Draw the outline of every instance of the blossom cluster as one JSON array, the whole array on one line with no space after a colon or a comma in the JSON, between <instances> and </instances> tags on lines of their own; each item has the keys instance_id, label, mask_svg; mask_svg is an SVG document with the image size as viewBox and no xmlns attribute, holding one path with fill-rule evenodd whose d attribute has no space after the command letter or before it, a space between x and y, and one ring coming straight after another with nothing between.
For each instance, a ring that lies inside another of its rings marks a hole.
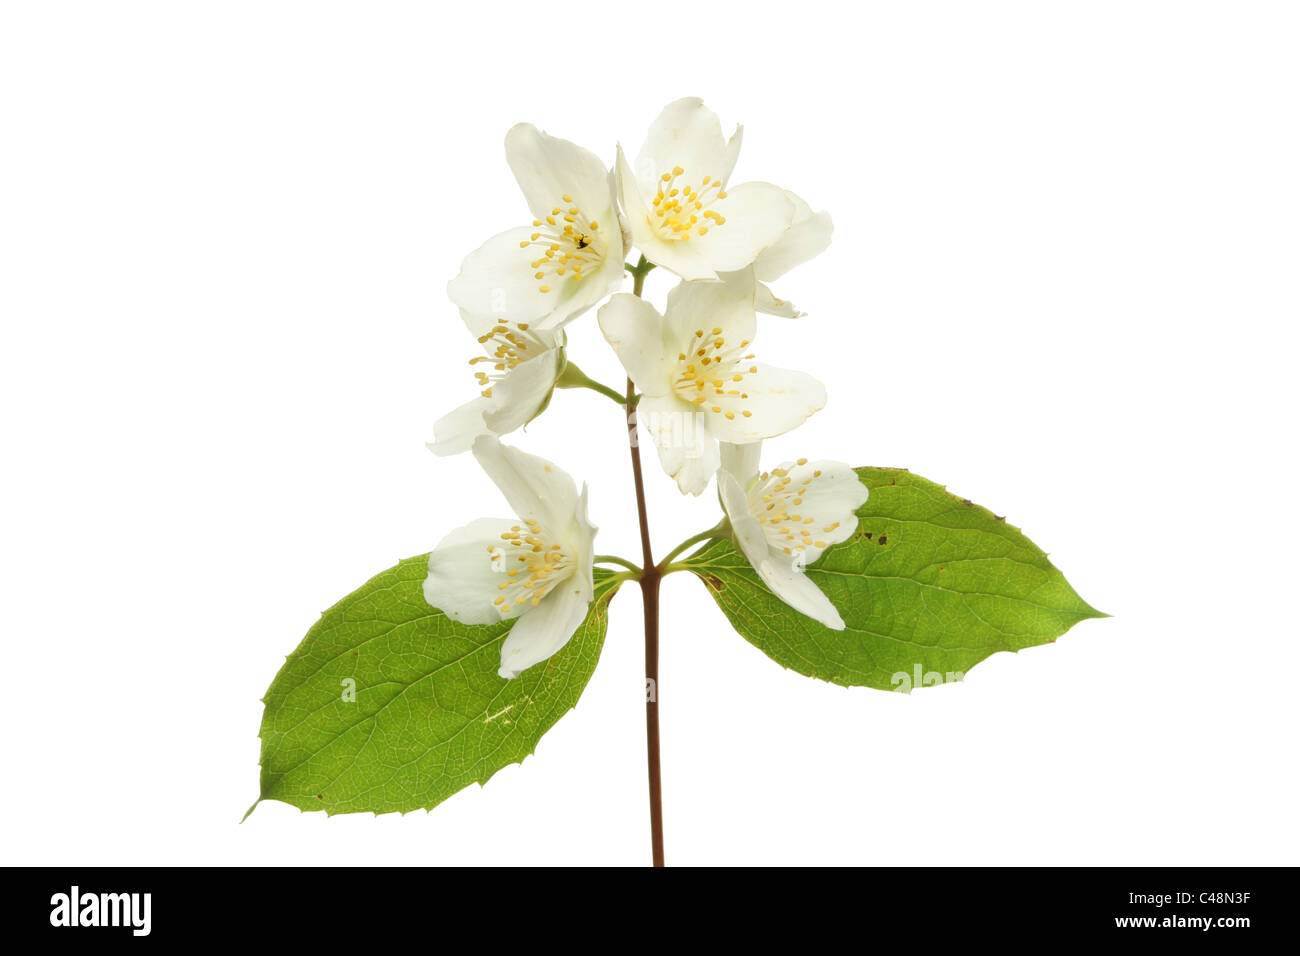
<instances>
[{"instance_id":1,"label":"blossom cluster","mask_svg":"<svg viewBox=\"0 0 1300 956\"><path fill-rule=\"evenodd\" d=\"M612 169L586 149L522 123L508 131L505 154L530 212L529 224L495 235L467 257L447 292L484 353L473 360L480 394L436 422L432 450L441 455L470 451L502 493L517 517L476 521L449 534L430 555L424 598L451 618L471 625L514 621L502 648L500 674L509 679L560 650L580 626L593 599L594 529L587 516L587 494L558 466L499 441L546 410L554 389L575 373L566 356L565 327L599 305L596 322L635 386L637 421L656 447L661 465L683 494L699 495L714 481L732 540L766 585L787 604L830 628L843 629L844 620L803 569L853 533L868 490L845 463L801 459L760 471L761 442L790 431L826 404L825 388L814 377L757 361L758 316L803 317L768 286L829 246L833 224L795 194L764 182L729 184L742 142L740 127L727 139L716 115L694 97L669 104L653 123L633 163L618 146ZM679 276L662 313L639 295L619 292L634 248L644 262Z\"/></svg>"}]
</instances>

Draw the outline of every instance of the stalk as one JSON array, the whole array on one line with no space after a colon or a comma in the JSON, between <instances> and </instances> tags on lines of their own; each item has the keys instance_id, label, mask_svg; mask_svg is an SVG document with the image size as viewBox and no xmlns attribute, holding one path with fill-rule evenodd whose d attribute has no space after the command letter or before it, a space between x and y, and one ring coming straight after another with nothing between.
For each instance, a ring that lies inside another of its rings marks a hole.
<instances>
[{"instance_id":1,"label":"stalk","mask_svg":"<svg viewBox=\"0 0 1300 956\"><path fill-rule=\"evenodd\" d=\"M628 378L624 402L642 548L642 570L639 581L642 593L645 643L647 765L652 853L652 864L657 867L664 867L664 850L658 698L659 694L659 595L662 570L654 561L651 543L636 421L636 396L634 383ZM641 297L645 276L654 266L642 256L636 267L628 267L634 279L633 294Z\"/></svg>"}]
</instances>

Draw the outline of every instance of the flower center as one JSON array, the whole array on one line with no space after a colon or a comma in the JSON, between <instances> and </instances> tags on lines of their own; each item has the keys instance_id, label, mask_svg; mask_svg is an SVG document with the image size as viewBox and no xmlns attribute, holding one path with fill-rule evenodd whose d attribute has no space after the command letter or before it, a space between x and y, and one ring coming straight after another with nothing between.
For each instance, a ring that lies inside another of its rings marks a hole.
<instances>
[{"instance_id":1,"label":"flower center","mask_svg":"<svg viewBox=\"0 0 1300 956\"><path fill-rule=\"evenodd\" d=\"M822 474L820 470L806 470L807 458L800 458L795 465L806 473L798 481L790 468L779 468L760 474L747 496L750 511L757 519L769 544L792 556L800 554L811 548L825 549L828 542L815 538L817 520L814 516L804 515L797 510L803 503L803 497L809 485ZM832 522L821 528L822 532L828 534L839 526L839 522Z\"/></svg>"},{"instance_id":2,"label":"flower center","mask_svg":"<svg viewBox=\"0 0 1300 956\"><path fill-rule=\"evenodd\" d=\"M569 576L574 565L561 545L548 539L536 520L525 519L501 535L502 544L488 546L492 569L505 575L506 579L497 585L501 593L493 602L503 619L527 606L535 607L555 586Z\"/></svg>"},{"instance_id":3,"label":"flower center","mask_svg":"<svg viewBox=\"0 0 1300 956\"><path fill-rule=\"evenodd\" d=\"M548 293L565 278L580 281L602 262L604 241L599 222L586 216L574 202L572 196L567 194L562 197L563 206L555 206L547 218L534 220L532 225L536 230L528 239L520 242L520 248L536 247L540 255L529 264L543 294Z\"/></svg>"},{"instance_id":4,"label":"flower center","mask_svg":"<svg viewBox=\"0 0 1300 956\"><path fill-rule=\"evenodd\" d=\"M672 241L687 241L692 235L705 236L711 227L721 227L726 221L725 217L710 207L727 196L722 180L705 175L697 188L684 182L685 171L679 166L661 175L656 196L653 200L653 211L647 215L647 222L660 239Z\"/></svg>"},{"instance_id":5,"label":"flower center","mask_svg":"<svg viewBox=\"0 0 1300 956\"><path fill-rule=\"evenodd\" d=\"M491 397L493 384L499 381L520 364L540 355L547 348L537 336L529 332L528 323L510 323L500 320L491 330L478 338L478 342L483 345L487 355L470 358L471 366L490 362L491 370L476 369L474 373L484 397Z\"/></svg>"},{"instance_id":6,"label":"flower center","mask_svg":"<svg viewBox=\"0 0 1300 956\"><path fill-rule=\"evenodd\" d=\"M734 346L728 344L720 328L714 327L709 334L704 330L696 330L690 341L689 350L678 353L678 364L673 380L673 387L678 396L687 401L734 421L738 410L745 419L752 416L750 409L736 408L750 397L742 387L746 376L756 374L757 366L745 364L755 356L743 353L750 343L744 339Z\"/></svg>"}]
</instances>

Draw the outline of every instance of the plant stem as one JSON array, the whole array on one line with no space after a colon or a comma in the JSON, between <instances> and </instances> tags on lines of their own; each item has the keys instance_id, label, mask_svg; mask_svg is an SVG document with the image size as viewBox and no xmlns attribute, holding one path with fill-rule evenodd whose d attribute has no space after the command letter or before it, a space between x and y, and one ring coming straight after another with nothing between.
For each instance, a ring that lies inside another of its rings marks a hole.
<instances>
[{"instance_id":1,"label":"plant stem","mask_svg":"<svg viewBox=\"0 0 1300 956\"><path fill-rule=\"evenodd\" d=\"M658 568L662 575L678 568L671 564L672 560L693 545L700 542L724 537L730 533L730 525L728 519L724 517L715 527L690 537L684 541L667 554L659 564Z\"/></svg>"},{"instance_id":2,"label":"plant stem","mask_svg":"<svg viewBox=\"0 0 1300 956\"><path fill-rule=\"evenodd\" d=\"M613 555L608 555L598 554L593 556L594 563L608 563L620 565L634 572L635 576L639 577L642 571L641 567L626 559Z\"/></svg>"},{"instance_id":3,"label":"plant stem","mask_svg":"<svg viewBox=\"0 0 1300 956\"><path fill-rule=\"evenodd\" d=\"M557 388L586 388L608 397L619 405L624 405L624 396L617 391L588 377L576 364L568 361L563 372L555 384Z\"/></svg>"},{"instance_id":4,"label":"plant stem","mask_svg":"<svg viewBox=\"0 0 1300 956\"><path fill-rule=\"evenodd\" d=\"M655 266L651 263L642 255L635 267L624 264L627 271L631 273L634 279L634 283L633 294L639 297L642 295L645 277Z\"/></svg>"},{"instance_id":5,"label":"plant stem","mask_svg":"<svg viewBox=\"0 0 1300 956\"><path fill-rule=\"evenodd\" d=\"M627 385L627 405L628 433L643 555L643 570L640 581L642 593L645 643L647 761L652 849L652 864L657 867L664 866L659 718L658 711L659 682L658 667L658 602L661 571L655 564L649 536L649 527L637 433L633 382L629 379Z\"/></svg>"},{"instance_id":6,"label":"plant stem","mask_svg":"<svg viewBox=\"0 0 1300 956\"><path fill-rule=\"evenodd\" d=\"M658 704L659 689L658 658L659 585L662 575L654 560L650 539L635 410L636 400L635 385L629 376L624 407L626 417L643 557L643 570L639 581L642 590L645 645L647 762L652 850L652 864L657 867L664 867L664 846L662 812L660 746ZM629 269L634 279L633 295L642 295L645 275L654 267L642 255L637 265Z\"/></svg>"}]
</instances>

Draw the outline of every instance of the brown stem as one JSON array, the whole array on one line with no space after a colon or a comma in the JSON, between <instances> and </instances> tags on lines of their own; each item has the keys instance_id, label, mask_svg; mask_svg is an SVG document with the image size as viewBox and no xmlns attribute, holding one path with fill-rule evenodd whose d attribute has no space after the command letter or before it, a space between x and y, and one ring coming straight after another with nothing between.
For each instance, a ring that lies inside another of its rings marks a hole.
<instances>
[{"instance_id":1,"label":"brown stem","mask_svg":"<svg viewBox=\"0 0 1300 956\"><path fill-rule=\"evenodd\" d=\"M653 866L664 866L664 849L662 812L659 718L658 711L658 634L660 569L655 565L651 547L637 432L633 384L629 379L627 406L629 443L635 487L643 557L640 585L642 590L645 639L646 713L647 760Z\"/></svg>"},{"instance_id":2,"label":"brown stem","mask_svg":"<svg viewBox=\"0 0 1300 956\"><path fill-rule=\"evenodd\" d=\"M664 867L664 847L662 811L659 718L658 712L659 588L662 572L653 559L636 421L636 395L633 381L628 378L625 408L643 557L640 584L642 592L645 645L647 762L652 850L652 864L657 867ZM643 256L634 272L634 295L641 296L645 275L651 267Z\"/></svg>"}]
</instances>

